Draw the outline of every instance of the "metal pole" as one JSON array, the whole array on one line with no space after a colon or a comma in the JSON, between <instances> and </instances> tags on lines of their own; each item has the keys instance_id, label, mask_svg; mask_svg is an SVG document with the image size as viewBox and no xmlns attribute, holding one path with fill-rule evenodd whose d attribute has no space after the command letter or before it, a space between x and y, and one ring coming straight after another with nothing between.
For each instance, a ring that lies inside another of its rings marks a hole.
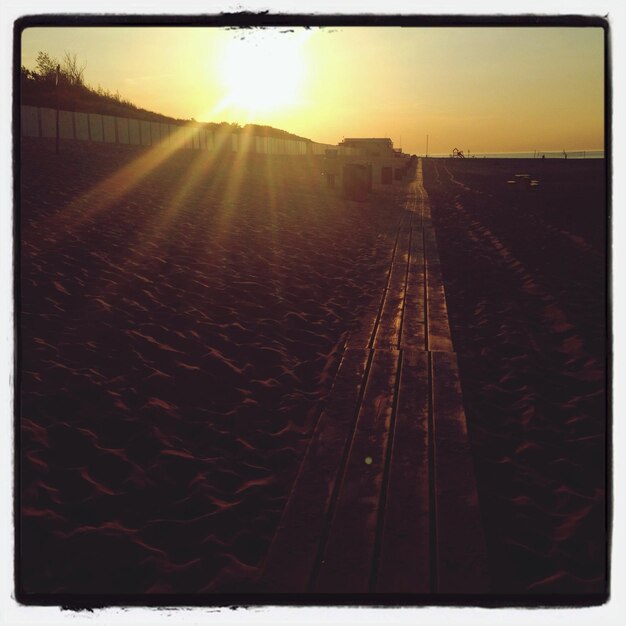
<instances>
[{"instance_id":1,"label":"metal pole","mask_svg":"<svg viewBox=\"0 0 626 626\"><path fill-rule=\"evenodd\" d=\"M428 146L429 140L429 136L427 133L426 140L426 157L428 157Z\"/></svg>"},{"instance_id":2,"label":"metal pole","mask_svg":"<svg viewBox=\"0 0 626 626\"><path fill-rule=\"evenodd\" d=\"M61 65L57 64L56 73L55 87L56 97L56 133L55 150L58 155L59 151L59 95L60 73L60 66Z\"/></svg>"}]
</instances>

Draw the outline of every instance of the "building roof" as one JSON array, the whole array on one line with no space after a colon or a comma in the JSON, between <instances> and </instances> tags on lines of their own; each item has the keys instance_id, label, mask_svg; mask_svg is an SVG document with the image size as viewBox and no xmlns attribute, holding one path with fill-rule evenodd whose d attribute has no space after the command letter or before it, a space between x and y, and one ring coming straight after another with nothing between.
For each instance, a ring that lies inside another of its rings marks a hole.
<instances>
[{"instance_id":1,"label":"building roof","mask_svg":"<svg viewBox=\"0 0 626 626\"><path fill-rule=\"evenodd\" d=\"M371 141L380 142L385 142L392 143L392 140L389 138L346 138L345 137L344 142L350 141L367 142L373 142Z\"/></svg>"}]
</instances>

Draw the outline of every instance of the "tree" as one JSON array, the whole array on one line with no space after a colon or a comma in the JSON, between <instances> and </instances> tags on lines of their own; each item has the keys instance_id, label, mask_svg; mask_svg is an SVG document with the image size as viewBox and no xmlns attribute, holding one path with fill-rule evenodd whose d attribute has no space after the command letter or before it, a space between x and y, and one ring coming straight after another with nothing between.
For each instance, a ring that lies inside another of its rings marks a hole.
<instances>
[{"instance_id":1,"label":"tree","mask_svg":"<svg viewBox=\"0 0 626 626\"><path fill-rule=\"evenodd\" d=\"M45 52L39 51L36 60L36 73L45 78L52 74L56 74L56 66L58 65L58 61Z\"/></svg>"},{"instance_id":2,"label":"tree","mask_svg":"<svg viewBox=\"0 0 626 626\"><path fill-rule=\"evenodd\" d=\"M70 53L66 51L64 55L62 68L61 70L68 85L84 87L84 71L86 67L86 63L79 63L76 53Z\"/></svg>"},{"instance_id":3,"label":"tree","mask_svg":"<svg viewBox=\"0 0 626 626\"><path fill-rule=\"evenodd\" d=\"M35 76L34 72L33 72L24 66L22 65L20 69L20 75L22 84L23 83L29 82L35 80Z\"/></svg>"},{"instance_id":4,"label":"tree","mask_svg":"<svg viewBox=\"0 0 626 626\"><path fill-rule=\"evenodd\" d=\"M61 83L67 86L74 87L85 87L84 72L86 64L79 62L77 55L66 51L63 58L62 65L58 61L46 52L39 51L37 56L35 65L36 69L32 74L38 80L43 82L52 84L55 82L57 66L61 65L60 74Z\"/></svg>"}]
</instances>

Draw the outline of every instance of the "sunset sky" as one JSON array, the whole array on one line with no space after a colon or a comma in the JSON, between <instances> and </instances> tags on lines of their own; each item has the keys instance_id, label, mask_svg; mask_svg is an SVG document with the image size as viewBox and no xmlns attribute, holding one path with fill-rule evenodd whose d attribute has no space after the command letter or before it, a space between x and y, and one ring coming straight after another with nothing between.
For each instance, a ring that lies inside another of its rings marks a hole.
<instances>
[{"instance_id":1,"label":"sunset sky","mask_svg":"<svg viewBox=\"0 0 626 626\"><path fill-rule=\"evenodd\" d=\"M277 127L320 142L336 143L346 136L388 136L406 152L423 154L428 133L430 154L449 153L455 147L476 153L545 150L602 150L604 139L604 34L601 28L448 27L444 28L355 27L311 29L273 29L251 30L203 28L75 27L77 28L28 28L22 36L22 64L33 69L38 50L60 59L67 50L86 63L85 82L116 92L139 106L175 117L209 121L253 122Z\"/></svg>"}]
</instances>

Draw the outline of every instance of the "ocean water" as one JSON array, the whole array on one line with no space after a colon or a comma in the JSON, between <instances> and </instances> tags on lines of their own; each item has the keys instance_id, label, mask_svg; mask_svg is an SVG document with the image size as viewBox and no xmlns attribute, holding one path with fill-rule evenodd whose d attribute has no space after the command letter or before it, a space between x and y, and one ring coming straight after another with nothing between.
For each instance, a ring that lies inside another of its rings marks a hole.
<instances>
[{"instance_id":1,"label":"ocean water","mask_svg":"<svg viewBox=\"0 0 626 626\"><path fill-rule=\"evenodd\" d=\"M563 151L538 151L536 152L504 152L496 153L470 153L470 158L514 158L523 159L542 158L542 154L547 158L565 158ZM605 158L604 150L589 150L587 151L566 151L567 158L579 159L584 158ZM431 154L430 157L440 158L453 156L450 154Z\"/></svg>"}]
</instances>

